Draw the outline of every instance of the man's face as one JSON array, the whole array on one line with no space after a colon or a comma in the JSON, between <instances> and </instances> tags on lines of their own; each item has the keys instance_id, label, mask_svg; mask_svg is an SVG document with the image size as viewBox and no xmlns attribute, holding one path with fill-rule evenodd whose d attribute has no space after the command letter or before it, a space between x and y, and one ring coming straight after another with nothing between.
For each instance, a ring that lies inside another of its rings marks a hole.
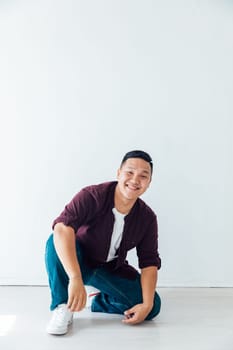
<instances>
[{"instance_id":1,"label":"man's face","mask_svg":"<svg viewBox=\"0 0 233 350\"><path fill-rule=\"evenodd\" d=\"M126 199L131 200L135 200L145 192L149 186L151 179L151 168L149 163L144 160L140 158L128 158L124 163L117 173L118 187L121 194Z\"/></svg>"}]
</instances>

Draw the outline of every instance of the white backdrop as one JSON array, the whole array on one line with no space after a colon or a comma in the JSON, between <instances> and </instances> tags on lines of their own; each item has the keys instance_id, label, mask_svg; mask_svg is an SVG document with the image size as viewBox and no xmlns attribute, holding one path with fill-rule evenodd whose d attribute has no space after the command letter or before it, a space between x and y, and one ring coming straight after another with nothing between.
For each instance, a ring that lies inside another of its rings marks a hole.
<instances>
[{"instance_id":1,"label":"white backdrop","mask_svg":"<svg viewBox=\"0 0 233 350\"><path fill-rule=\"evenodd\" d=\"M0 186L0 284L47 284L44 262L44 244L51 231L51 223L77 191L87 185L115 179L116 170L124 153L135 148L143 149L152 155L155 165L153 183L144 198L157 213L159 221L159 241L162 266L159 276L159 286L233 286L233 258L232 181L233 175L232 156L233 70L233 6L230 1L144 0L61 0L19 1L0 1L0 153L1 159ZM136 265L136 257L130 253L130 261Z\"/></svg>"}]
</instances>

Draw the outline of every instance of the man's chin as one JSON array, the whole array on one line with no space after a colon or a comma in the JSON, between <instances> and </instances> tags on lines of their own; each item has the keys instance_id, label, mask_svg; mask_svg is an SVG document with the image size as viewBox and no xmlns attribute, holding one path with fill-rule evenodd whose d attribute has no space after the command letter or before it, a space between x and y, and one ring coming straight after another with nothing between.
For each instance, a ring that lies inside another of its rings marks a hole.
<instances>
[{"instance_id":1,"label":"man's chin","mask_svg":"<svg viewBox=\"0 0 233 350\"><path fill-rule=\"evenodd\" d=\"M137 198L139 195L138 191L132 191L127 189L125 192L126 199L127 197L130 201L131 200L137 199Z\"/></svg>"}]
</instances>

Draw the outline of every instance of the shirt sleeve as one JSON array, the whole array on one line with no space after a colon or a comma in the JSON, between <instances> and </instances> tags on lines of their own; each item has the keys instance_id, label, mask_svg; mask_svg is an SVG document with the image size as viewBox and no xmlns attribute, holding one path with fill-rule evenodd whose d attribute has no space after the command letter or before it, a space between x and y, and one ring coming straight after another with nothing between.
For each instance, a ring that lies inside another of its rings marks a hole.
<instances>
[{"instance_id":1,"label":"shirt sleeve","mask_svg":"<svg viewBox=\"0 0 233 350\"><path fill-rule=\"evenodd\" d=\"M144 236L140 243L138 244L137 249L137 253L139 264L139 268L143 268L151 266L156 266L159 270L161 266L161 261L158 250L158 227L156 215L154 215L153 219L150 224L146 227Z\"/></svg>"},{"instance_id":2,"label":"shirt sleeve","mask_svg":"<svg viewBox=\"0 0 233 350\"><path fill-rule=\"evenodd\" d=\"M67 226L69 226L73 228L76 233L78 228L91 219L95 213L96 209L96 202L94 198L89 191L83 189L78 193L76 194L70 202L66 205L64 209L58 217L54 220L52 226L52 230L57 223L62 223Z\"/></svg>"}]
</instances>

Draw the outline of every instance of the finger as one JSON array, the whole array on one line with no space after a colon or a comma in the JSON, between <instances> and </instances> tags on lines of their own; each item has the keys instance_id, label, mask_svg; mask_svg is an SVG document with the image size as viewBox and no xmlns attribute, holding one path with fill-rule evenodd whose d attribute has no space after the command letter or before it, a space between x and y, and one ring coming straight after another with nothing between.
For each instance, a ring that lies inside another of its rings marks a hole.
<instances>
[{"instance_id":1,"label":"finger","mask_svg":"<svg viewBox=\"0 0 233 350\"><path fill-rule=\"evenodd\" d=\"M74 300L73 296L69 296L67 304L67 307L70 309L74 301Z\"/></svg>"},{"instance_id":2,"label":"finger","mask_svg":"<svg viewBox=\"0 0 233 350\"><path fill-rule=\"evenodd\" d=\"M76 311L76 306L78 302L78 300L74 298L70 304L69 305L69 310L73 312Z\"/></svg>"},{"instance_id":3,"label":"finger","mask_svg":"<svg viewBox=\"0 0 233 350\"><path fill-rule=\"evenodd\" d=\"M86 305L85 296L79 296L75 298L72 305L71 304L71 309L72 311L76 311L78 312L82 310L85 306Z\"/></svg>"},{"instance_id":4,"label":"finger","mask_svg":"<svg viewBox=\"0 0 233 350\"><path fill-rule=\"evenodd\" d=\"M81 311L84 307L85 309L87 298L86 294L85 293L82 297L80 305Z\"/></svg>"},{"instance_id":5,"label":"finger","mask_svg":"<svg viewBox=\"0 0 233 350\"><path fill-rule=\"evenodd\" d=\"M139 323L139 321L137 317L136 315L135 317L135 313L132 317L126 318L122 320L123 323L128 324L135 324Z\"/></svg>"},{"instance_id":6,"label":"finger","mask_svg":"<svg viewBox=\"0 0 233 350\"><path fill-rule=\"evenodd\" d=\"M83 302L81 296L77 301L76 305L75 306L75 311L79 312L80 311L83 309Z\"/></svg>"},{"instance_id":7,"label":"finger","mask_svg":"<svg viewBox=\"0 0 233 350\"><path fill-rule=\"evenodd\" d=\"M134 313L134 308L130 308L132 309L129 309L125 311L124 310L124 315L130 315Z\"/></svg>"},{"instance_id":8,"label":"finger","mask_svg":"<svg viewBox=\"0 0 233 350\"><path fill-rule=\"evenodd\" d=\"M123 315L125 316L125 319L131 319L133 317L134 313L131 313Z\"/></svg>"},{"instance_id":9,"label":"finger","mask_svg":"<svg viewBox=\"0 0 233 350\"><path fill-rule=\"evenodd\" d=\"M121 320L124 322L122 323L132 324L136 324L142 322L144 319L140 313L141 312L135 311L137 312L134 312L128 315L125 315L125 319Z\"/></svg>"}]
</instances>

